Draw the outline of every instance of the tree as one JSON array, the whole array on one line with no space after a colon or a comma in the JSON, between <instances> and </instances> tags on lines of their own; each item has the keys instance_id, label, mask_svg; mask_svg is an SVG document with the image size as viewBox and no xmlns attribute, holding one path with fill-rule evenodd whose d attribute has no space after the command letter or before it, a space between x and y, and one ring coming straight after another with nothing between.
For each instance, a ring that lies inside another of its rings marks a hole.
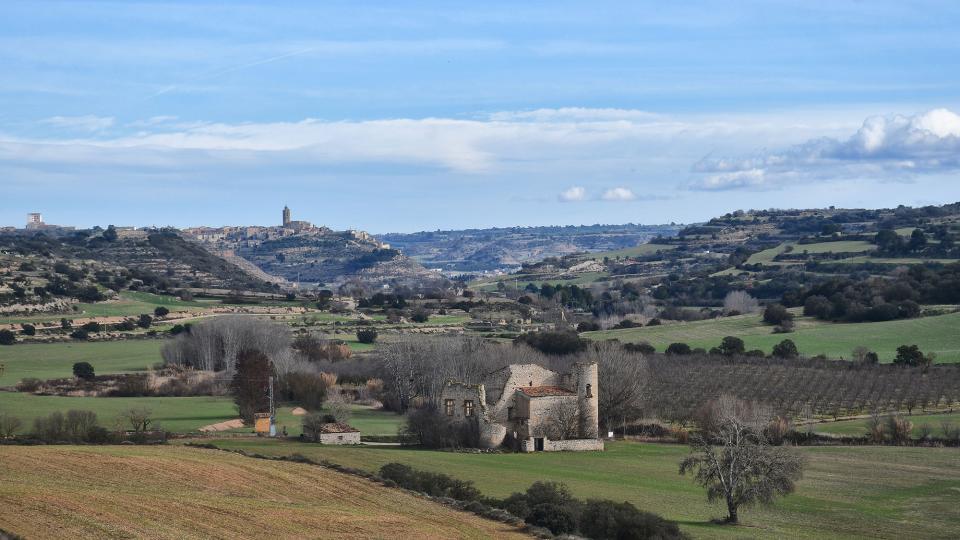
<instances>
[{"instance_id":1,"label":"tree","mask_svg":"<svg viewBox=\"0 0 960 540\"><path fill-rule=\"evenodd\" d=\"M142 314L138 316L137 325L144 329L146 329L150 327L153 321L153 319L150 315L146 314Z\"/></svg>"},{"instance_id":2,"label":"tree","mask_svg":"<svg viewBox=\"0 0 960 540\"><path fill-rule=\"evenodd\" d=\"M710 405L713 425L704 427L691 437L691 454L681 462L679 471L681 475L692 473L696 482L706 488L709 501L723 500L727 507L727 523L738 523L738 508L756 503L771 504L775 497L790 494L794 489L795 483L801 476L804 463L802 457L785 447L771 447L763 434L763 429L772 416L746 403L727 396L723 396Z\"/></svg>"},{"instance_id":3,"label":"tree","mask_svg":"<svg viewBox=\"0 0 960 540\"><path fill-rule=\"evenodd\" d=\"M4 329L0 331L0 345L13 345L16 341L16 335L12 330Z\"/></svg>"},{"instance_id":4,"label":"tree","mask_svg":"<svg viewBox=\"0 0 960 540\"><path fill-rule=\"evenodd\" d=\"M529 332L519 335L514 341L515 344L526 344L539 351L548 354L564 355L573 354L585 350L587 346L587 341L580 338L578 334L574 331L554 330L545 330L536 332Z\"/></svg>"},{"instance_id":5,"label":"tree","mask_svg":"<svg viewBox=\"0 0 960 540\"><path fill-rule=\"evenodd\" d=\"M925 234L920 228L917 228L912 231L908 247L912 251L916 252L921 251L925 248L927 244L927 240Z\"/></svg>"},{"instance_id":6,"label":"tree","mask_svg":"<svg viewBox=\"0 0 960 540\"><path fill-rule=\"evenodd\" d=\"M120 412L118 418L118 422L121 426L125 424L131 428L135 433L149 432L152 426L155 431L159 427L155 425L152 416L152 412L149 408L143 407L133 407Z\"/></svg>"},{"instance_id":7,"label":"tree","mask_svg":"<svg viewBox=\"0 0 960 540\"><path fill-rule=\"evenodd\" d=\"M324 415L317 413L309 413L302 418L302 431L304 439L310 442L319 442L323 426L326 422Z\"/></svg>"},{"instance_id":8,"label":"tree","mask_svg":"<svg viewBox=\"0 0 960 540\"><path fill-rule=\"evenodd\" d=\"M773 347L772 356L779 358L786 358L784 359L796 358L799 354L796 344L791 339L785 339Z\"/></svg>"},{"instance_id":9,"label":"tree","mask_svg":"<svg viewBox=\"0 0 960 540\"><path fill-rule=\"evenodd\" d=\"M0 439L10 438L14 436L16 432L20 430L23 424L19 418L13 416L8 413L0 413Z\"/></svg>"},{"instance_id":10,"label":"tree","mask_svg":"<svg viewBox=\"0 0 960 540\"><path fill-rule=\"evenodd\" d=\"M89 331L82 329L77 329L70 333L70 337L77 340L85 340L89 339Z\"/></svg>"},{"instance_id":11,"label":"tree","mask_svg":"<svg viewBox=\"0 0 960 540\"><path fill-rule=\"evenodd\" d=\"M164 306L157 306L154 310L154 316L158 318L161 318L167 316L170 312L168 308Z\"/></svg>"},{"instance_id":12,"label":"tree","mask_svg":"<svg viewBox=\"0 0 960 540\"><path fill-rule=\"evenodd\" d=\"M745 352L745 344L742 339L732 336L728 336L723 338L722 342L718 349L719 353L725 356L732 356L742 354Z\"/></svg>"},{"instance_id":13,"label":"tree","mask_svg":"<svg viewBox=\"0 0 960 540\"><path fill-rule=\"evenodd\" d=\"M724 312L728 314L744 314L751 313L757 310L760 303L745 291L737 290L728 293L724 300Z\"/></svg>"},{"instance_id":14,"label":"tree","mask_svg":"<svg viewBox=\"0 0 960 540\"><path fill-rule=\"evenodd\" d=\"M30 324L23 324L21 328L22 333L27 336L34 336L36 333L36 329L34 325Z\"/></svg>"},{"instance_id":15,"label":"tree","mask_svg":"<svg viewBox=\"0 0 960 540\"><path fill-rule=\"evenodd\" d=\"M429 318L429 314L426 310L422 309L418 309L413 312L411 316L411 320L416 323L424 323L428 322Z\"/></svg>"},{"instance_id":16,"label":"tree","mask_svg":"<svg viewBox=\"0 0 960 540\"><path fill-rule=\"evenodd\" d=\"M72 371L74 376L80 379L87 380L92 380L95 376L95 372L93 367L90 363L83 361L85 362L78 362L73 364Z\"/></svg>"},{"instance_id":17,"label":"tree","mask_svg":"<svg viewBox=\"0 0 960 540\"><path fill-rule=\"evenodd\" d=\"M927 366L932 363L933 358L930 356L925 356L917 345L903 345L897 348L897 354L893 361L895 365L915 367L918 366Z\"/></svg>"},{"instance_id":18,"label":"tree","mask_svg":"<svg viewBox=\"0 0 960 540\"><path fill-rule=\"evenodd\" d=\"M688 344L684 343L671 343L664 352L668 355L688 355L692 353L691 348Z\"/></svg>"},{"instance_id":19,"label":"tree","mask_svg":"<svg viewBox=\"0 0 960 540\"><path fill-rule=\"evenodd\" d=\"M371 328L369 329L360 329L356 331L357 340L361 343L367 344L371 344L375 342L378 336L377 330Z\"/></svg>"},{"instance_id":20,"label":"tree","mask_svg":"<svg viewBox=\"0 0 960 540\"><path fill-rule=\"evenodd\" d=\"M254 349L242 350L237 356L235 371L231 384L231 390L239 415L245 422L252 423L256 413L270 412L269 393L270 378L272 374L272 367L269 359L264 353Z\"/></svg>"},{"instance_id":21,"label":"tree","mask_svg":"<svg viewBox=\"0 0 960 540\"><path fill-rule=\"evenodd\" d=\"M763 319L766 324L780 325L784 323L784 321L792 321L794 315L788 311L786 307L781 304L776 303L767 305L763 314Z\"/></svg>"}]
</instances>

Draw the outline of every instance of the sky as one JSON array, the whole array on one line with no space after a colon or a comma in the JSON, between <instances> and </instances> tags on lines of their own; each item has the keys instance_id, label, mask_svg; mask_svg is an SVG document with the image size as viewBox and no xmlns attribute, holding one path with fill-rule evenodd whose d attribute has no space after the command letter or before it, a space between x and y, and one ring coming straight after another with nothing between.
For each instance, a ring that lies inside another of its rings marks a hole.
<instances>
[{"instance_id":1,"label":"sky","mask_svg":"<svg viewBox=\"0 0 960 540\"><path fill-rule=\"evenodd\" d=\"M0 9L0 225L23 226L28 212L43 212L46 222L84 227L96 225L180 226L278 223L285 204L297 218L338 229L357 228L377 233L478 227L610 223L691 223L738 209L918 205L960 202L960 3L899 1L485 2L181 2L4 0Z\"/></svg>"}]
</instances>

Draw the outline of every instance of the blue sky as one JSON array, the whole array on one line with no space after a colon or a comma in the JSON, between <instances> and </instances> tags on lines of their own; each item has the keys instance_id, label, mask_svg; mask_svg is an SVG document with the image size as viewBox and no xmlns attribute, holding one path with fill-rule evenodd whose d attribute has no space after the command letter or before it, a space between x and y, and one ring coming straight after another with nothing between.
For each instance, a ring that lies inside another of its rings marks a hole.
<instances>
[{"instance_id":1,"label":"blue sky","mask_svg":"<svg viewBox=\"0 0 960 540\"><path fill-rule=\"evenodd\" d=\"M453 4L448 2L6 2L0 10L0 224L23 225L27 211L42 211L48 222L78 225L205 225L274 223L287 203L296 217L331 226L384 232L515 225L695 221L740 208L915 205L960 201L960 4L953 2L681 2L485 2Z\"/></svg>"}]
</instances>

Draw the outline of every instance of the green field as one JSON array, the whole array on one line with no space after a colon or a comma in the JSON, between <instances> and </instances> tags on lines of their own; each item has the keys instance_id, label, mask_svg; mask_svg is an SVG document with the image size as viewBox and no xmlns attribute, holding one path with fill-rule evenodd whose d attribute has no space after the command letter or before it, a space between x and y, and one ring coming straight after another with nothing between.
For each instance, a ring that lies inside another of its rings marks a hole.
<instances>
[{"instance_id":1,"label":"green field","mask_svg":"<svg viewBox=\"0 0 960 540\"><path fill-rule=\"evenodd\" d=\"M154 418L164 430L175 432L190 432L207 425L238 417L232 400L228 397L82 397L42 396L32 394L15 392L0 392L0 412L7 413L19 418L25 423L21 431L27 432L31 429L33 419L58 411L65 412L70 409L87 410L95 412L101 425L111 428L119 412L134 407L146 407L152 411Z\"/></svg>"},{"instance_id":2,"label":"green field","mask_svg":"<svg viewBox=\"0 0 960 540\"><path fill-rule=\"evenodd\" d=\"M801 427L809 427L813 432L833 435L854 436L862 436L868 432L867 419L854 419L816 424ZM960 413L945 413L943 414L924 414L904 415L903 417L913 423L913 435L918 436L920 427L925 424L930 426L933 436L942 436L941 425L945 421L955 428L960 427Z\"/></svg>"},{"instance_id":3,"label":"green field","mask_svg":"<svg viewBox=\"0 0 960 540\"><path fill-rule=\"evenodd\" d=\"M832 358L850 358L852 350L858 346L865 346L877 352L884 363L893 360L897 346L916 343L924 352L936 352L938 362L960 362L960 312L951 314L913 319L871 323L829 323L806 317L797 317L795 332L787 334L773 334L771 326L762 323L760 315L745 315L685 323L672 323L649 327L584 333L584 337L596 340L617 339L623 342L647 341L662 352L670 343L683 342L693 347L711 348L718 345L724 336L737 336L745 341L747 349L760 349L769 353L774 345L785 339L791 339L796 343L801 354L808 356L824 354Z\"/></svg>"},{"instance_id":4,"label":"green field","mask_svg":"<svg viewBox=\"0 0 960 540\"><path fill-rule=\"evenodd\" d=\"M358 405L350 405L351 415L347 422L361 432L361 436L396 436L404 420L403 416L391 412ZM302 432L302 416L296 416L291 413L293 407L277 407L276 422L279 433L286 426L288 436L299 436ZM252 433L252 428L245 427L230 431L241 433ZM319 412L325 412L325 408Z\"/></svg>"},{"instance_id":5,"label":"green field","mask_svg":"<svg viewBox=\"0 0 960 540\"><path fill-rule=\"evenodd\" d=\"M417 468L444 473L473 481L487 496L504 497L541 479L564 481L577 496L625 500L679 522L682 528L697 538L925 538L954 536L960 525L960 514L956 510L960 496L960 471L956 449L876 447L810 447L799 449L809 460L808 466L795 494L781 500L772 508L755 507L741 512L742 526L732 527L713 525L708 520L723 516L722 506L707 503L704 491L687 478L678 476L678 464L687 451L685 446L620 442L610 443L603 453L478 454L443 452L387 447L346 448L293 442L254 440L219 440L218 446L270 455L288 455L294 453L372 471L389 462L403 462Z\"/></svg>"},{"instance_id":6,"label":"green field","mask_svg":"<svg viewBox=\"0 0 960 540\"><path fill-rule=\"evenodd\" d=\"M162 305L173 311L198 311L213 306L222 305L218 302L213 300L183 301L171 296L156 295L142 292L124 291L119 294L120 298L114 301L75 304L76 310L68 313L25 316L0 317L0 324L30 322L43 322L58 321L62 318L80 318L126 316L135 316L146 313L152 315L155 308Z\"/></svg>"},{"instance_id":7,"label":"green field","mask_svg":"<svg viewBox=\"0 0 960 540\"><path fill-rule=\"evenodd\" d=\"M165 341L156 339L92 342L70 342L31 344L19 344L0 348L0 364L5 364L5 369L0 378L0 386L11 386L21 379L30 377L42 379L60 378L72 376L72 366L74 362L85 361L90 362L98 374L104 374L142 371L161 361L160 350Z\"/></svg>"}]
</instances>

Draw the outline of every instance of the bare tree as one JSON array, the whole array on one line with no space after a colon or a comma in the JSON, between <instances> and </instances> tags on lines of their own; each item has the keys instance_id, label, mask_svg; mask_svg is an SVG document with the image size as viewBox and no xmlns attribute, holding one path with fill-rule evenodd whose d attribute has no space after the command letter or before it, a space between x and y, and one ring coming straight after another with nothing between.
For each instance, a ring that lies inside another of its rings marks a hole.
<instances>
[{"instance_id":1,"label":"bare tree","mask_svg":"<svg viewBox=\"0 0 960 540\"><path fill-rule=\"evenodd\" d=\"M17 431L19 431L23 424L20 419L7 413L2 413L0 416L0 439L10 438L14 436Z\"/></svg>"},{"instance_id":2,"label":"bare tree","mask_svg":"<svg viewBox=\"0 0 960 540\"><path fill-rule=\"evenodd\" d=\"M328 392L328 398L325 404L327 410L327 414L332 415L336 422L348 422L351 416L351 410L348 402L338 387L331 387Z\"/></svg>"},{"instance_id":3,"label":"bare tree","mask_svg":"<svg viewBox=\"0 0 960 540\"><path fill-rule=\"evenodd\" d=\"M759 302L745 291L737 290L728 293L724 300L724 312L727 313L735 312L743 314L752 313L759 309Z\"/></svg>"},{"instance_id":4,"label":"bare tree","mask_svg":"<svg viewBox=\"0 0 960 540\"><path fill-rule=\"evenodd\" d=\"M139 433L150 431L151 426L156 429L152 415L152 411L145 407L134 407L121 411L118 417L118 425L122 426L126 423L134 432Z\"/></svg>"},{"instance_id":5,"label":"bare tree","mask_svg":"<svg viewBox=\"0 0 960 540\"><path fill-rule=\"evenodd\" d=\"M738 508L756 503L771 504L776 496L786 495L793 491L795 481L801 477L804 463L802 457L785 447L774 447L769 445L761 430L770 419L748 403L724 396L712 404L711 418L714 424L708 431L702 429L691 437L692 453L680 463L680 474L692 473L697 482L707 489L708 501L722 500L726 503L728 514L726 521L730 523L738 523Z\"/></svg>"},{"instance_id":6,"label":"bare tree","mask_svg":"<svg viewBox=\"0 0 960 540\"><path fill-rule=\"evenodd\" d=\"M289 328L285 325L242 316L228 316L217 318L192 326L190 332L179 334L176 339L164 346L162 355L166 364L184 366L204 370L233 372L238 352L245 350L257 350L266 354L274 365L279 375L292 371L303 371L307 364L291 347Z\"/></svg>"},{"instance_id":7,"label":"bare tree","mask_svg":"<svg viewBox=\"0 0 960 540\"><path fill-rule=\"evenodd\" d=\"M548 413L542 426L542 435L553 440L562 440L578 438L579 414L579 409L575 400L564 400L553 406Z\"/></svg>"},{"instance_id":8,"label":"bare tree","mask_svg":"<svg viewBox=\"0 0 960 540\"><path fill-rule=\"evenodd\" d=\"M586 354L588 360L596 359L598 366L598 395L599 415L608 430L616 420L622 423L638 418L641 414L644 385L649 376L648 362L643 355L627 351L616 343L604 342L598 344Z\"/></svg>"}]
</instances>

